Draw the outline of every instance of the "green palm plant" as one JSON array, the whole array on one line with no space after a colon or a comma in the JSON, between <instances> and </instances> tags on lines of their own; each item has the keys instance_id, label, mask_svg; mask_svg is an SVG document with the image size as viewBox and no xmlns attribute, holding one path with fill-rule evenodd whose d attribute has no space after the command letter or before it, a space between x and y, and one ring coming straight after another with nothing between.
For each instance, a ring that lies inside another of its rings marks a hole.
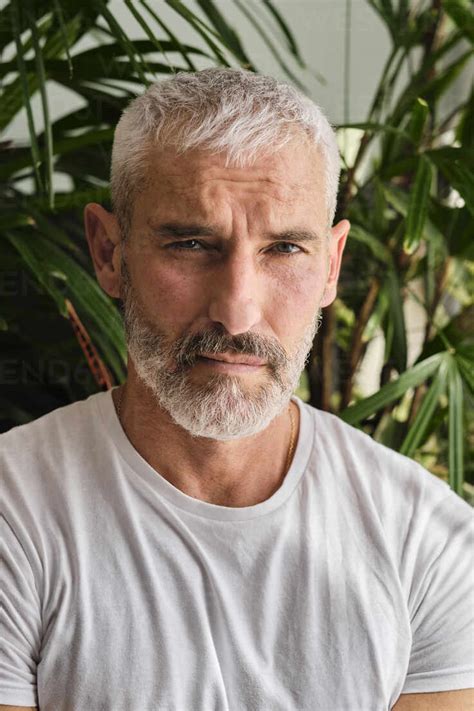
<instances>
[{"instance_id":1,"label":"green palm plant","mask_svg":"<svg viewBox=\"0 0 474 711\"><path fill-rule=\"evenodd\" d=\"M446 479L457 493L472 498L472 470L465 477L465 442L472 442L472 400L474 379L473 304L468 288L473 286L474 144L474 94L457 100L447 93L456 79L473 68L474 19L470 5L462 0L446 0L414 5L406 1L369 0L389 31L392 46L365 123L339 126L339 130L360 129L355 159L345 169L339 204L339 215L348 217L352 224L339 301L331 307L317 350L313 370L319 372L313 396L325 409L332 409L348 422L362 427L380 441L408 456L417 458ZM385 347L379 390L370 397L360 397L353 380L377 327L383 332ZM418 358L408 367L405 301L414 290L415 279L421 287L414 296L425 312L426 324ZM375 151L367 161L368 151L376 143ZM409 79L402 80L405 69Z\"/></svg>"},{"instance_id":2,"label":"green palm plant","mask_svg":"<svg viewBox=\"0 0 474 711\"><path fill-rule=\"evenodd\" d=\"M334 412L372 434L376 439L421 461L468 499L474 475L465 466L473 388L472 302L466 292L472 279L474 188L474 96L445 104L451 85L472 63L473 22L467 1L441 0L414 6L406 0L369 0L390 33L392 47L365 123L340 125L337 130L349 137L357 133L355 159L345 162L337 217L347 216L352 224L342 272L339 299L326 312L300 392L314 405ZM4 128L25 109L31 138L28 146L0 143L0 289L3 297L0 312L1 428L7 428L124 379L126 354L120 315L114 303L99 288L93 276L82 230L82 206L89 200L108 202L108 170L113 129L126 103L148 83L178 70L192 70L215 63L257 69L246 53L242 41L213 0L197 0L199 16L180 0L123 0L146 37L133 41L121 26L105 0L38 2L9 1L0 12L0 51L10 55L1 62L0 126ZM269 0L256 5L235 0L236 7L252 22L290 80L298 84L306 68L286 22ZM357 372L376 333L383 333L385 347L379 391L366 398L357 384ZM423 286L416 294L427 316L419 357L409 364L404 304L416 281ZM53 81L81 98L82 106L51 122L48 92ZM180 41L170 22L164 23L160 7L165 5L189 25L197 39L195 46ZM38 97L43 119L40 126L31 102ZM447 310L447 297L462 310L454 314ZM84 41L93 37L96 44L84 49Z\"/></svg>"}]
</instances>

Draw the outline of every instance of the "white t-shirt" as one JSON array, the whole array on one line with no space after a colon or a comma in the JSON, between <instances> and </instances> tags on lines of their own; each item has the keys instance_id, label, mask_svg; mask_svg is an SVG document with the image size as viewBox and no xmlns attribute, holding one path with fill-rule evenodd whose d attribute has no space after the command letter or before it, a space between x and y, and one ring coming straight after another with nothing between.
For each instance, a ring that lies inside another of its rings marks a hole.
<instances>
[{"instance_id":1,"label":"white t-shirt","mask_svg":"<svg viewBox=\"0 0 474 711\"><path fill-rule=\"evenodd\" d=\"M333 416L316 410L295 398L301 412L301 428L293 463L280 488L262 504L240 508L213 505L185 495L156 472L131 445L120 425L109 391L57 410L29 424L15 428L0 437L4 556L1 585L4 595L0 665L0 704L38 705L41 711L380 711L391 709L401 693L441 691L473 687L473 511L443 482L412 461L392 451Z\"/></svg>"}]
</instances>

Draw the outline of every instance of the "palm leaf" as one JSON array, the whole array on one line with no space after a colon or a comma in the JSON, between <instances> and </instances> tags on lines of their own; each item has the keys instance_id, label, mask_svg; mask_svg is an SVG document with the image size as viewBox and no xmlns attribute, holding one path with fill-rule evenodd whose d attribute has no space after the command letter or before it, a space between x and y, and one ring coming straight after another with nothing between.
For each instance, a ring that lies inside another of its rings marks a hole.
<instances>
[{"instance_id":1,"label":"palm leaf","mask_svg":"<svg viewBox=\"0 0 474 711\"><path fill-rule=\"evenodd\" d=\"M38 75L44 125L45 145L46 186L50 210L54 208L53 164L53 139L50 119L46 86L46 76L44 67L43 56L40 44L39 35L37 30L35 17L28 11L31 34L33 41L37 71Z\"/></svg>"},{"instance_id":2,"label":"palm leaf","mask_svg":"<svg viewBox=\"0 0 474 711\"><path fill-rule=\"evenodd\" d=\"M461 31L471 43L474 43L474 18L472 10L472 4L465 0L443 0L443 8Z\"/></svg>"},{"instance_id":3,"label":"palm leaf","mask_svg":"<svg viewBox=\"0 0 474 711\"><path fill-rule=\"evenodd\" d=\"M263 0L263 3L275 20L283 35L287 42L288 49L295 58L301 68L305 69L306 65L301 55L295 39L292 33L280 12L278 10L270 0Z\"/></svg>"},{"instance_id":4,"label":"palm leaf","mask_svg":"<svg viewBox=\"0 0 474 711\"><path fill-rule=\"evenodd\" d=\"M463 388L461 375L456 364L456 360L452 358L448 376L449 388L449 481L451 488L462 496L464 476L464 448L463 437L464 433L463 412Z\"/></svg>"},{"instance_id":5,"label":"palm leaf","mask_svg":"<svg viewBox=\"0 0 474 711\"><path fill-rule=\"evenodd\" d=\"M102 15L109 25L115 36L123 47L135 71L137 76L146 87L149 83L146 76L145 72L147 68L144 60L141 54L137 52L136 48L115 18L113 14L108 8L106 4L103 0L95 0L100 8ZM139 59L137 62L137 55Z\"/></svg>"},{"instance_id":6,"label":"palm leaf","mask_svg":"<svg viewBox=\"0 0 474 711\"><path fill-rule=\"evenodd\" d=\"M187 45L183 45L173 31L166 25L145 0L140 0L140 2L157 24L165 31L169 38L169 44L173 46L183 57L190 71L196 71L196 67L189 55L191 54L189 47ZM165 46L165 42L160 42L164 48ZM169 51L165 47L164 51Z\"/></svg>"},{"instance_id":7,"label":"palm leaf","mask_svg":"<svg viewBox=\"0 0 474 711\"><path fill-rule=\"evenodd\" d=\"M407 128L407 132L413 144L418 145L422 139L429 113L429 108L428 103L423 99L419 98L415 101Z\"/></svg>"},{"instance_id":8,"label":"palm leaf","mask_svg":"<svg viewBox=\"0 0 474 711\"><path fill-rule=\"evenodd\" d=\"M38 189L42 191L42 181L39 168L41 164L39 153L39 149L31 104L31 90L35 83L34 79L29 77L26 71L23 52L23 47L20 34L20 23L19 19L20 15L18 0L12 0L11 11L13 33L17 50L17 59L19 75L19 82L14 81L9 86L3 96L3 107L9 106L9 109L1 111L0 128L5 128L13 117L17 112L15 105L15 90L21 86L22 96L26 110L29 130L31 141L31 152L34 171L37 183ZM21 101L18 91L16 101Z\"/></svg>"},{"instance_id":9,"label":"palm leaf","mask_svg":"<svg viewBox=\"0 0 474 711\"><path fill-rule=\"evenodd\" d=\"M215 4L212 0L196 0L197 4L205 14L220 37L225 45L233 54L241 64L249 68L252 68L252 63L245 51L236 32L228 23Z\"/></svg>"},{"instance_id":10,"label":"palm leaf","mask_svg":"<svg viewBox=\"0 0 474 711\"><path fill-rule=\"evenodd\" d=\"M474 355L472 351L465 356L461 348L458 348L455 358L461 377L472 395L474 396Z\"/></svg>"},{"instance_id":11,"label":"palm leaf","mask_svg":"<svg viewBox=\"0 0 474 711\"><path fill-rule=\"evenodd\" d=\"M422 237L428 210L428 203L432 179L432 166L428 159L422 154L419 160L409 201L406 218L406 227L404 241L404 248L407 253L413 253L418 247Z\"/></svg>"},{"instance_id":12,"label":"palm leaf","mask_svg":"<svg viewBox=\"0 0 474 711\"><path fill-rule=\"evenodd\" d=\"M470 212L474 215L474 174L472 167L474 164L474 148L469 148L446 147L435 150L427 151L426 155L439 169L445 176L451 184L463 197Z\"/></svg>"},{"instance_id":13,"label":"palm leaf","mask_svg":"<svg viewBox=\"0 0 474 711\"><path fill-rule=\"evenodd\" d=\"M181 0L165 0L166 4L168 5L188 22L193 28L204 40L215 56L219 63L225 66L230 66L229 63L216 43L212 38L213 34L219 41L219 36L196 15L187 8Z\"/></svg>"},{"instance_id":14,"label":"palm leaf","mask_svg":"<svg viewBox=\"0 0 474 711\"><path fill-rule=\"evenodd\" d=\"M408 433L403 442L400 448L400 453L410 457L414 455L416 449L419 447L425 436L438 405L440 396L445 392L447 375L449 365L449 361L444 360L433 378L432 384L424 397L414 421L410 424Z\"/></svg>"},{"instance_id":15,"label":"palm leaf","mask_svg":"<svg viewBox=\"0 0 474 711\"><path fill-rule=\"evenodd\" d=\"M3 233L21 256L23 261L43 288L55 302L60 314L65 317L67 314L65 299L63 294L52 277L53 277L54 268L39 257L35 249L33 240L26 240L12 232L6 231Z\"/></svg>"},{"instance_id":16,"label":"palm leaf","mask_svg":"<svg viewBox=\"0 0 474 711\"><path fill-rule=\"evenodd\" d=\"M391 253L385 245L379 239L359 225L352 223L349 234L349 240L354 240L368 247L376 259L387 265L392 265L392 260Z\"/></svg>"},{"instance_id":17,"label":"palm leaf","mask_svg":"<svg viewBox=\"0 0 474 711\"><path fill-rule=\"evenodd\" d=\"M393 330L393 334L391 348L391 352L395 366L400 373L406 370L407 354L406 329L404 314L402 293L397 273L394 268L390 268L387 273L387 289L389 296L389 311L391 327Z\"/></svg>"},{"instance_id":18,"label":"palm leaf","mask_svg":"<svg viewBox=\"0 0 474 711\"><path fill-rule=\"evenodd\" d=\"M235 3L248 20L252 26L256 28L259 34L273 56L285 73L291 80L292 82L302 90L306 90L304 86L297 76L291 70L281 56L281 52L275 45L270 38L268 34L256 17L244 3L239 0L234 0Z\"/></svg>"},{"instance_id":19,"label":"palm leaf","mask_svg":"<svg viewBox=\"0 0 474 711\"><path fill-rule=\"evenodd\" d=\"M40 282L44 289L54 300L61 315L67 318L68 314L64 293L56 285L54 274L60 274L65 282L76 307L86 314L97 329L99 346L118 376L122 377L126 354L123 330L120 317L110 298L106 296L95 280L68 255L38 232L33 235L27 232L21 233L6 232L6 237L20 254L36 279Z\"/></svg>"},{"instance_id":20,"label":"palm leaf","mask_svg":"<svg viewBox=\"0 0 474 711\"><path fill-rule=\"evenodd\" d=\"M424 382L436 372L445 358L445 353L438 353L411 367L395 380L390 382L385 385L375 394L345 409L339 416L344 420L353 425L358 423L400 398L408 389L416 387Z\"/></svg>"},{"instance_id":21,"label":"palm leaf","mask_svg":"<svg viewBox=\"0 0 474 711\"><path fill-rule=\"evenodd\" d=\"M69 73L70 78L72 78L73 72L73 67L69 49L70 44L71 40L68 36L68 29L65 23L63 14L59 0L53 0L54 10L59 22L61 35L63 41L64 49L67 58Z\"/></svg>"},{"instance_id":22,"label":"palm leaf","mask_svg":"<svg viewBox=\"0 0 474 711\"><path fill-rule=\"evenodd\" d=\"M140 25L147 35L150 41L154 46L156 50L163 54L171 71L173 72L177 71L175 69L169 61L167 57L166 52L158 39L131 0L125 0L125 4L134 17ZM136 43L134 43L135 49L136 47ZM149 67L149 63L147 66Z\"/></svg>"}]
</instances>

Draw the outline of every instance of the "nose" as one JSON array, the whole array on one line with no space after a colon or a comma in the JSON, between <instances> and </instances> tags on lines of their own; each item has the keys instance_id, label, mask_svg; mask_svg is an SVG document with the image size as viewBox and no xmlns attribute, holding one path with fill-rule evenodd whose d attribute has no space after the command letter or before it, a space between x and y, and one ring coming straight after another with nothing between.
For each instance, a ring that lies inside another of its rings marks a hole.
<instances>
[{"instance_id":1,"label":"nose","mask_svg":"<svg viewBox=\"0 0 474 711\"><path fill-rule=\"evenodd\" d=\"M211 285L211 297L209 305L209 318L225 327L228 333L235 335L249 331L261 321L261 310L259 302L260 287L259 277L253 255L237 253L227 255L221 263L212 277L214 283Z\"/></svg>"}]
</instances>

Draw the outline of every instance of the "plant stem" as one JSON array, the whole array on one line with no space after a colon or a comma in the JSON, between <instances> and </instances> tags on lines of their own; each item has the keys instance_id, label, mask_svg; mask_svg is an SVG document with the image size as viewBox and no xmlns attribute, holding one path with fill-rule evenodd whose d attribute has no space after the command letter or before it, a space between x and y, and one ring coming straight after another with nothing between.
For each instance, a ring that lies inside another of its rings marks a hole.
<instances>
[{"instance_id":1,"label":"plant stem","mask_svg":"<svg viewBox=\"0 0 474 711\"><path fill-rule=\"evenodd\" d=\"M362 356L364 348L363 339L363 334L367 323L371 314L380 289L380 283L377 277L373 277L371 281L367 295L359 312L353 334L349 357L348 371L344 379L344 383L341 402L341 410L348 406L351 400L354 376Z\"/></svg>"},{"instance_id":2,"label":"plant stem","mask_svg":"<svg viewBox=\"0 0 474 711\"><path fill-rule=\"evenodd\" d=\"M338 213L344 215L352 196L352 190L356 171L368 146L373 138L375 134L369 131L365 131L361 139L359 146L353 165L347 172L346 182L339 200ZM385 91L385 83L393 62L399 49L394 46L385 64L379 84L367 118L367 122L371 122L372 116L382 101Z\"/></svg>"},{"instance_id":3,"label":"plant stem","mask_svg":"<svg viewBox=\"0 0 474 711\"><path fill-rule=\"evenodd\" d=\"M333 389L333 371L335 367L333 355L333 347L335 327L335 313L333 303L325 308L322 323L314 342L310 362L309 370L310 398L309 403L313 406L327 411L331 411L331 397Z\"/></svg>"}]
</instances>

